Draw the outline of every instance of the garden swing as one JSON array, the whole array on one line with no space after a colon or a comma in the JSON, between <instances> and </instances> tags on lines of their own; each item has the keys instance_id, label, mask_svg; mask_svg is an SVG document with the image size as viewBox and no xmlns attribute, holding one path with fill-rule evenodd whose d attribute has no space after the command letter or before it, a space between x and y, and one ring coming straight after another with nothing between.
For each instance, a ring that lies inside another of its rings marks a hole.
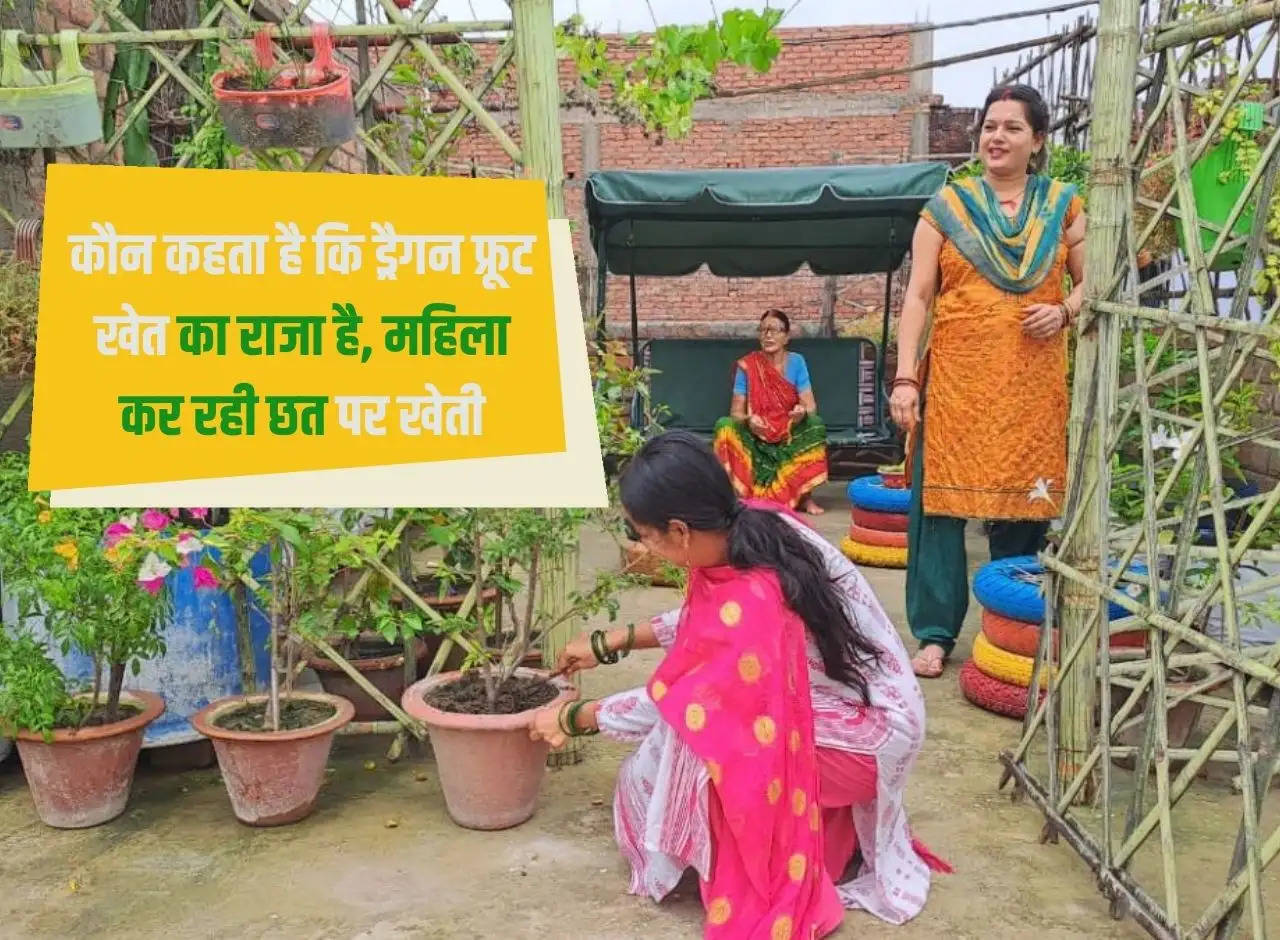
<instances>
[{"instance_id":1,"label":"garden swing","mask_svg":"<svg viewBox=\"0 0 1280 940\"><path fill-rule=\"evenodd\" d=\"M641 431L651 427L652 404L663 406L662 427L689 430L709 438L718 419L727 413L733 363L751 348L747 338L656 338L640 342L635 278L686 276L705 266L718 277L778 277L793 274L805 264L815 276L885 274L885 300L880 343L864 338L796 337L789 347L805 356L831 447L864 448L896 445L896 436L888 424L884 385L885 353L889 335L892 276L909 252L918 212L947 180L947 164L922 162L880 166L836 166L674 171L611 171L591 173L584 187L590 234L597 256L596 311L603 341L607 274L628 276L630 293L630 351L635 363L654 370L649 397L633 404L631 423Z\"/></svg>"}]
</instances>

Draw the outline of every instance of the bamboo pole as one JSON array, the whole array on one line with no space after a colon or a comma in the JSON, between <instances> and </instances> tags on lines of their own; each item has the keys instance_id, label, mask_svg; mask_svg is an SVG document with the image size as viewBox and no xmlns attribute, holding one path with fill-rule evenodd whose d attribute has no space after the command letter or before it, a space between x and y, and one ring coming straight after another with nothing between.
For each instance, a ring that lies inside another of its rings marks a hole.
<instances>
[{"instance_id":1,"label":"bamboo pole","mask_svg":"<svg viewBox=\"0 0 1280 940\"><path fill-rule=\"evenodd\" d=\"M554 219L565 218L563 155L560 124L560 95L554 33L553 0L512 0L517 91L519 100L522 153L521 163L526 177L544 180L548 217ZM576 541L563 551L549 552L542 557L537 603L540 619L559 620L569 608L571 592L575 591L581 547ZM567 622L556 629L547 631L543 638L544 665L553 662L572 632L572 623ZM581 740L571 739L561 751L552 753L548 759L552 766L575 764L582 760Z\"/></svg>"},{"instance_id":2,"label":"bamboo pole","mask_svg":"<svg viewBox=\"0 0 1280 940\"><path fill-rule=\"evenodd\" d=\"M384 38L421 39L440 36L450 37L464 33L508 31L511 27L510 21L500 20L469 21L409 22L385 24L330 24L330 34L336 38ZM204 27L156 30L129 30L110 32L79 32L76 41L82 45L116 45L245 40L250 21L246 20L242 27ZM253 28L266 29L275 41L310 40L311 26L282 26L260 21L251 21ZM19 43L39 47L56 47L59 41L58 33L20 33ZM119 20L121 15L113 11L108 14Z\"/></svg>"},{"instance_id":3,"label":"bamboo pole","mask_svg":"<svg viewBox=\"0 0 1280 940\"><path fill-rule=\"evenodd\" d=\"M1138 59L1139 0L1112 0L1102 5L1098 27L1098 55L1094 97L1089 219L1085 248L1086 304L1101 299L1097 291L1110 281L1119 254L1126 210L1124 198L1133 110L1132 82ZM1078 335L1075 362L1075 384L1070 422L1071 468L1082 476L1081 484L1096 484L1108 413L1096 414L1088 421L1089 399L1095 397L1094 384L1101 368L1098 333L1094 331ZM1095 692L1094 673L1083 665L1064 667L1059 734L1058 772L1065 779L1075 777L1089 750L1093 731ZM1078 537L1065 545L1064 563L1093 579L1101 569L1099 496L1095 488L1089 500L1077 506ZM1103 600L1080 583L1065 582L1058 604L1058 621L1064 649L1083 640L1100 614ZM1092 799L1092 787L1086 787L1085 800Z\"/></svg>"},{"instance_id":4,"label":"bamboo pole","mask_svg":"<svg viewBox=\"0 0 1280 940\"><path fill-rule=\"evenodd\" d=\"M0 418L0 439L4 436L10 426L17 418L32 397L34 385L32 380L27 380L19 388L13 401Z\"/></svg>"},{"instance_id":5,"label":"bamboo pole","mask_svg":"<svg viewBox=\"0 0 1280 940\"><path fill-rule=\"evenodd\" d=\"M1254 3L1225 12L1190 18L1166 28L1157 28L1154 37L1146 44L1148 52L1157 52L1204 39L1241 32L1261 23L1280 17L1280 2L1272 0L1269 2Z\"/></svg>"}]
</instances>

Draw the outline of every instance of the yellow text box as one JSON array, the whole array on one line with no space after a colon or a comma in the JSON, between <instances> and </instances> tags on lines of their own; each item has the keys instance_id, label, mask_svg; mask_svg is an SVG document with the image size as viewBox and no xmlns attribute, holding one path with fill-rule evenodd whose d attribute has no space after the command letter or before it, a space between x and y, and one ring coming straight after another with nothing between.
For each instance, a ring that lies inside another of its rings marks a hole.
<instances>
[{"instance_id":1,"label":"yellow text box","mask_svg":"<svg viewBox=\"0 0 1280 940\"><path fill-rule=\"evenodd\" d=\"M544 184L531 180L490 180L59 165L48 170L30 478L32 489L64 489L564 452L566 448Z\"/></svg>"}]
</instances>

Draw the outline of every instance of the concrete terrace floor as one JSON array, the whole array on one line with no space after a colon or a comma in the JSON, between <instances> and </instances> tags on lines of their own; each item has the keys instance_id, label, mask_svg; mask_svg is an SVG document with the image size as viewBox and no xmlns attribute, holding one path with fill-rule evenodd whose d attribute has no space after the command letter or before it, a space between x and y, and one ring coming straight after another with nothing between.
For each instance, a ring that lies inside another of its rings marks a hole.
<instances>
[{"instance_id":1,"label":"concrete terrace floor","mask_svg":"<svg viewBox=\"0 0 1280 940\"><path fill-rule=\"evenodd\" d=\"M234 821L216 768L174 774L141 768L127 814L96 829L61 833L38 822L15 760L0 768L0 936L7 938L354 938L380 940L419 938L693 938L701 935L701 907L692 886L660 905L625 895L626 869L613 844L610 804L614 773L626 750L597 738L589 741L582 764L548 773L536 817L520 828L495 834L462 830L447 818L431 758L418 754L392 765L385 760L386 738L338 738L330 763L332 770L315 815L297 825L271 830L253 830ZM1112 921L1087 869L1065 845L1039 845L1040 817L997 791L997 752L1015 741L1018 724L971 707L958 693L953 663L942 680L926 682L930 731L910 786L907 806L915 832L957 868L954 875L936 877L926 912L905 927L890 927L861 912L850 912L838 937L970 938L1143 937L1134 923ZM645 653L587 674L584 694L595 696L642 683L657 654ZM904 635L902 572L868 569L867 574ZM624 598L624 623L676 605L674 591L645 588ZM822 492L822 532L837 540L848 523L842 486L830 484ZM590 535L584 547L584 570L618 563L610 541ZM987 557L976 530L971 535L971 564ZM954 663L967 658L974 626L969 628Z\"/></svg>"}]
</instances>

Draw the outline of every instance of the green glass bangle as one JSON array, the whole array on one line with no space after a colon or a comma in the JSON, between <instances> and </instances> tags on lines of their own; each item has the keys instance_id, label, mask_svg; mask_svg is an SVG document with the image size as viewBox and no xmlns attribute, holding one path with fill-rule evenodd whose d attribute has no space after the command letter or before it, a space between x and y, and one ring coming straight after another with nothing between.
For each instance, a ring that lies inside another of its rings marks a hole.
<instances>
[{"instance_id":1,"label":"green glass bangle","mask_svg":"<svg viewBox=\"0 0 1280 940\"><path fill-rule=\"evenodd\" d=\"M628 624L626 641L621 654L624 659L633 650L635 641L636 631L636 624L633 622Z\"/></svg>"},{"instance_id":2,"label":"green glass bangle","mask_svg":"<svg viewBox=\"0 0 1280 940\"><path fill-rule=\"evenodd\" d=\"M598 733L598 729L579 729L577 722L578 714L585 705L589 704L589 700L578 700L571 703L567 706L568 716L567 723L570 729L569 736L576 737L589 736Z\"/></svg>"},{"instance_id":3,"label":"green glass bangle","mask_svg":"<svg viewBox=\"0 0 1280 940\"><path fill-rule=\"evenodd\" d=\"M571 737L575 735L571 724L566 721L566 716L574 703L570 702L562 706L557 717L557 721L559 729L566 737Z\"/></svg>"}]
</instances>

